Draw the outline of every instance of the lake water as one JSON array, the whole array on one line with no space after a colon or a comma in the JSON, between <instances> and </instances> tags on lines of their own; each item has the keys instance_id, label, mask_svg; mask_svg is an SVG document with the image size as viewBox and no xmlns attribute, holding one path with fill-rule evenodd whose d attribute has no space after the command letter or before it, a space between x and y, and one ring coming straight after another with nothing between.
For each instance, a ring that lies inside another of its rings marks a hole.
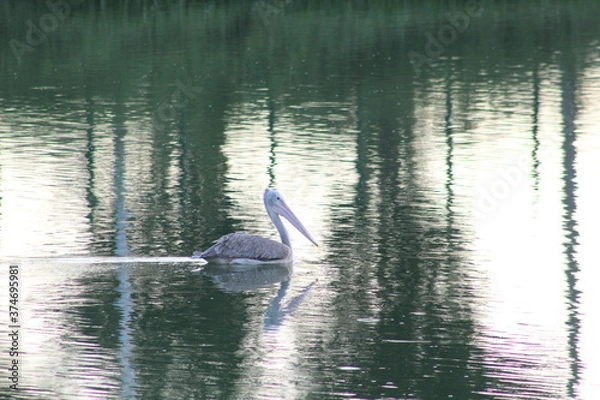
<instances>
[{"instance_id":1,"label":"lake water","mask_svg":"<svg viewBox=\"0 0 600 400\"><path fill-rule=\"evenodd\" d=\"M0 23L1 53L0 103L0 396L18 399L594 399L600 398L600 268L600 194L598 175L600 163L600 3L595 1L561 2L394 1L336 2L258 0L241 2L143 1L112 6L104 2L4 2ZM320 245L316 248L296 231L291 232L295 256L294 265L219 268L186 258L224 234L241 230L279 239L261 204L264 187L277 188Z\"/></svg>"}]
</instances>

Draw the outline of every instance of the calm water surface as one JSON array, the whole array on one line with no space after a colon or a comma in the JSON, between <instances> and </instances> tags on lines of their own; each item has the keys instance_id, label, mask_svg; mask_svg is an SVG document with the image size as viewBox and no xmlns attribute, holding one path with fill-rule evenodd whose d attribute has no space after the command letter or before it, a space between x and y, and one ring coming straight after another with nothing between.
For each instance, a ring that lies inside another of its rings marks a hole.
<instances>
[{"instance_id":1,"label":"calm water surface","mask_svg":"<svg viewBox=\"0 0 600 400\"><path fill-rule=\"evenodd\" d=\"M0 280L0 371L0 395L19 399L594 399L600 396L599 250L600 90L600 6L594 1L548 4L493 2L473 8L473 2L391 2L332 4L289 1L146 3L112 7L93 1L71 6L60 19L44 4L6 2L0 23L2 76L0 80ZM294 267L219 268L175 261L207 246L222 234L240 230L278 238L262 207L261 194L266 186L277 187L319 243L317 248L293 231ZM9 355L9 264L19 266L19 356ZM11 390L8 369L15 358L19 364L18 391ZM132 257L161 257L160 262L130 262ZM32 37L31 23L42 33Z\"/></svg>"}]
</instances>

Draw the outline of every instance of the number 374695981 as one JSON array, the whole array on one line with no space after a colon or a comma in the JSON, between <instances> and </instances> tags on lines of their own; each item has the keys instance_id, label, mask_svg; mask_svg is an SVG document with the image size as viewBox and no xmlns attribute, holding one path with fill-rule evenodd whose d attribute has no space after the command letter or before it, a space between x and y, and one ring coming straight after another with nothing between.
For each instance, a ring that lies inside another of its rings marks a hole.
<instances>
[{"instance_id":1,"label":"number 374695981","mask_svg":"<svg viewBox=\"0 0 600 400\"><path fill-rule=\"evenodd\" d=\"M18 266L12 264L9 269L9 317L10 323L14 324L18 324L19 312L18 304L19 302L19 274Z\"/></svg>"}]
</instances>

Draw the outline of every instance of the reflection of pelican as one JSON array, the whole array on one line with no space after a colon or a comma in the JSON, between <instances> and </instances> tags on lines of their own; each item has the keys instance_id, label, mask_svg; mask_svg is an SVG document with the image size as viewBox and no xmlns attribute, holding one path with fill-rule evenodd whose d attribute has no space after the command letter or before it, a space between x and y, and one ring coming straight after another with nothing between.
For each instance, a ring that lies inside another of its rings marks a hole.
<instances>
[{"instance_id":1,"label":"reflection of pelican","mask_svg":"<svg viewBox=\"0 0 600 400\"><path fill-rule=\"evenodd\" d=\"M272 263L268 264L242 265L213 265L209 264L200 270L202 274L210 278L216 286L225 292L246 292L268 287L281 282L282 284L288 282L293 272L292 264L288 263L284 264Z\"/></svg>"},{"instance_id":2,"label":"reflection of pelican","mask_svg":"<svg viewBox=\"0 0 600 400\"><path fill-rule=\"evenodd\" d=\"M298 294L288 301L286 305L282 306L282 301L286 294L290 281L288 280L282 283L276 297L272 299L266 312L264 321L265 329L273 330L276 329L282 325L286 317L298 309L316 282L312 282L301 290Z\"/></svg>"},{"instance_id":3,"label":"reflection of pelican","mask_svg":"<svg viewBox=\"0 0 600 400\"><path fill-rule=\"evenodd\" d=\"M236 263L282 263L291 262L293 258L289 235L280 217L284 217L309 240L317 246L317 243L287 205L282 196L278 191L266 188L263 198L267 213L278 231L281 238L281 243L255 235L237 232L226 235L217 240L214 245L202 252L195 252L193 257L203 258L208 261L227 264Z\"/></svg>"}]
</instances>

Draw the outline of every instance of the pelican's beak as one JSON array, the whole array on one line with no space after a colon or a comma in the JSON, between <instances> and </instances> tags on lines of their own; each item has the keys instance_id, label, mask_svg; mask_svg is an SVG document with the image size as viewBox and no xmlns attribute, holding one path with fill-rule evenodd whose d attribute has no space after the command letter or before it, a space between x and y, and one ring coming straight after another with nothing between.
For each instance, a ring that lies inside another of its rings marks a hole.
<instances>
[{"instance_id":1,"label":"pelican's beak","mask_svg":"<svg viewBox=\"0 0 600 400\"><path fill-rule=\"evenodd\" d=\"M311 242L316 246L318 246L318 244L308 231L303 225L300 221L285 202L281 201L274 206L274 211L285 218L301 233Z\"/></svg>"}]
</instances>

